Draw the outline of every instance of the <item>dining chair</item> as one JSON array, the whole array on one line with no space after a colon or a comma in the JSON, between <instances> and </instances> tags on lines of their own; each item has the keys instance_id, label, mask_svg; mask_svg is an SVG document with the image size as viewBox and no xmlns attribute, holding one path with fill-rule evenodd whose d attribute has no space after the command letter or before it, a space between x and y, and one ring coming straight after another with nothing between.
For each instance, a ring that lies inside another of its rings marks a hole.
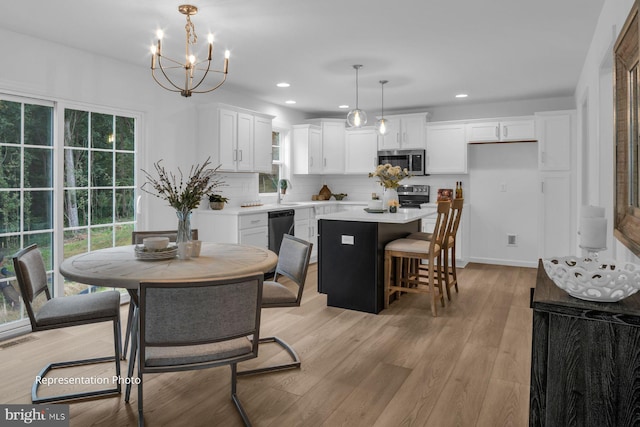
<instances>
[{"instance_id":1,"label":"dining chair","mask_svg":"<svg viewBox=\"0 0 640 427\"><path fill-rule=\"evenodd\" d=\"M237 394L237 363L257 357L259 337L263 274L254 274L245 276L212 280L186 281L165 281L141 282L139 292L138 379L138 418L140 426L144 425L143 402L144 374L203 369L227 365L231 366L231 397L245 425L251 425ZM131 382L128 382L125 401L129 401Z\"/></svg>"},{"instance_id":2,"label":"dining chair","mask_svg":"<svg viewBox=\"0 0 640 427\"><path fill-rule=\"evenodd\" d=\"M431 309L433 317L437 317L436 296L436 286L439 291L441 304L444 308L444 301L442 269L438 268L441 264L442 254L441 249L445 235L451 201L438 201L437 206L437 216L432 238L428 241L424 240L404 238L391 241L385 247L384 270L384 279L385 291L384 300L385 308L389 307L390 299L395 293L399 296L403 292L412 293L431 293ZM427 260L428 272L426 276L420 275L420 269L413 268L419 260ZM421 279L427 279L426 283Z\"/></svg>"},{"instance_id":3,"label":"dining chair","mask_svg":"<svg viewBox=\"0 0 640 427\"><path fill-rule=\"evenodd\" d=\"M37 378L44 378L48 372L54 369L99 363L114 362L116 377L120 377L121 336L120 331L120 293L114 290L81 295L52 298L47 281L47 275L42 255L36 243L16 253L13 259L16 278L22 295L24 305L28 314L33 332L104 322L113 322L114 344L114 356L50 363L41 370L32 386L32 403L37 404L43 403L67 401L120 394L121 390L120 381L115 381L116 387L90 391L42 397L38 397L38 388L42 382ZM44 303L39 296L44 293L45 299Z\"/></svg>"},{"instance_id":4,"label":"dining chair","mask_svg":"<svg viewBox=\"0 0 640 427\"><path fill-rule=\"evenodd\" d=\"M272 281L264 281L261 308L296 307L300 305L306 279L309 262L313 244L285 233L283 238L273 279ZM260 338L260 344L267 343L276 343L286 351L293 361L249 370L239 371L237 375L249 375L297 368L301 367L301 360L293 348L281 338L274 336ZM290 280L296 288L288 287L278 281L279 276Z\"/></svg>"},{"instance_id":5,"label":"dining chair","mask_svg":"<svg viewBox=\"0 0 640 427\"><path fill-rule=\"evenodd\" d=\"M132 231L132 244L136 245L142 244L145 237L168 237L170 242L176 242L177 238L177 230L160 230L155 231L151 230L152 231ZM133 303L130 302L128 312L123 352L123 357L126 357L127 352L131 334L131 327L135 312L137 301L133 301ZM192 240L198 240L198 229L191 229L191 236ZM132 299L136 297L130 293Z\"/></svg>"},{"instance_id":6,"label":"dining chair","mask_svg":"<svg viewBox=\"0 0 640 427\"><path fill-rule=\"evenodd\" d=\"M464 203L464 198L457 198L452 201L443 244L441 249L443 253L443 272L446 285L447 298L451 301L451 295L450 290L453 285L457 293L459 289L458 286L456 264L456 248L457 234L461 218L462 211ZM431 240L432 233L419 232L415 232L406 237L410 239Z\"/></svg>"}]
</instances>

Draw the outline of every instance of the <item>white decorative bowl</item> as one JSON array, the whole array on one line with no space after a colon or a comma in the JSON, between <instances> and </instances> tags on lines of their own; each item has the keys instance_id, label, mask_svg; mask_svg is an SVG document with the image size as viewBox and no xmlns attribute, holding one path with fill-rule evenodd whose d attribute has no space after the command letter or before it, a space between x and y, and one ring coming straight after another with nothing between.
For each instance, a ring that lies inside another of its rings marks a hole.
<instances>
[{"instance_id":1,"label":"white decorative bowl","mask_svg":"<svg viewBox=\"0 0 640 427\"><path fill-rule=\"evenodd\" d=\"M169 244L169 237L148 237L143 239L143 243L144 247L148 250L161 250L167 248Z\"/></svg>"},{"instance_id":2,"label":"white decorative bowl","mask_svg":"<svg viewBox=\"0 0 640 427\"><path fill-rule=\"evenodd\" d=\"M545 271L558 287L564 290L572 296L583 300L601 302L616 302L634 294L640 289L640 266L632 263L611 261L602 261L580 258L572 256L556 257L543 260Z\"/></svg>"}]
</instances>

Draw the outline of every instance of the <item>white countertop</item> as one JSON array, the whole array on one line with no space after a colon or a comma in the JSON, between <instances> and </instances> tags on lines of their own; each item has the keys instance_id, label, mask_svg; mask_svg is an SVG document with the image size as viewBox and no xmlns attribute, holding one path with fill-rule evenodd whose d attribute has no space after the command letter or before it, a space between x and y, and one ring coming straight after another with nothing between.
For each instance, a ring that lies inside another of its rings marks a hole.
<instances>
[{"instance_id":1,"label":"white countertop","mask_svg":"<svg viewBox=\"0 0 640 427\"><path fill-rule=\"evenodd\" d=\"M318 215L316 218L320 220L333 220L344 221L367 222L392 223L403 224L426 217L432 216L436 213L435 209L398 209L398 213L391 213L387 212L381 213L369 213L363 210L357 210L345 211L327 214Z\"/></svg>"},{"instance_id":2,"label":"white countertop","mask_svg":"<svg viewBox=\"0 0 640 427\"><path fill-rule=\"evenodd\" d=\"M260 206L244 207L235 206L233 207L226 206L221 210L212 210L207 207L194 210L194 213L201 214L224 215L242 215L281 210L307 208L312 208L318 206L341 205L362 205L364 209L367 205L367 201L310 201L306 202L287 202L279 204L265 204Z\"/></svg>"}]
</instances>

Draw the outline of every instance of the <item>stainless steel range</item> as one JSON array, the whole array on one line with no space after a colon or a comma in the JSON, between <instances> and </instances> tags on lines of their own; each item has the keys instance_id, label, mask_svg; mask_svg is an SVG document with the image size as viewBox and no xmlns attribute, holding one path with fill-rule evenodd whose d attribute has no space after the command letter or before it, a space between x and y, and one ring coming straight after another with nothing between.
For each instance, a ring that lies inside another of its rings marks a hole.
<instances>
[{"instance_id":1,"label":"stainless steel range","mask_svg":"<svg viewBox=\"0 0 640 427\"><path fill-rule=\"evenodd\" d=\"M397 188L401 208L420 208L420 205L424 203L429 203L430 187L429 185L402 185Z\"/></svg>"}]
</instances>

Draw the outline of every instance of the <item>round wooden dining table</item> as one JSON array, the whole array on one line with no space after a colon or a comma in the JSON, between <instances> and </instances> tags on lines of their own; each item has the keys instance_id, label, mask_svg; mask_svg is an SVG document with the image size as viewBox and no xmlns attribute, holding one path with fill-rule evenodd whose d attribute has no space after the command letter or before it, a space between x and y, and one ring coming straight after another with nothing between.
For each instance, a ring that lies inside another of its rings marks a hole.
<instances>
[{"instance_id":1,"label":"round wooden dining table","mask_svg":"<svg viewBox=\"0 0 640 427\"><path fill-rule=\"evenodd\" d=\"M126 288L131 297L134 307L138 307L138 289L141 282L160 280L188 280L214 279L268 272L273 270L277 263L278 258L276 254L268 249L248 245L202 242L200 256L186 259L173 258L158 260L144 260L137 257L135 251L136 245L113 247L76 255L64 260L60 266L59 271L67 279L86 284L107 287ZM130 312L131 339L131 349L128 367L128 377L132 378L137 349L137 340L133 338L138 334L138 312L137 308ZM127 387L126 400L128 400L130 389Z\"/></svg>"},{"instance_id":2,"label":"round wooden dining table","mask_svg":"<svg viewBox=\"0 0 640 427\"><path fill-rule=\"evenodd\" d=\"M145 281L166 280L188 280L211 279L271 271L277 264L277 254L267 249L246 245L203 242L200 256L183 260L176 258L160 260L145 260L137 258L135 254L136 245L122 246L98 250L73 256L63 261L58 271L67 279L86 284L98 286L124 288L137 291L140 283Z\"/></svg>"}]
</instances>

